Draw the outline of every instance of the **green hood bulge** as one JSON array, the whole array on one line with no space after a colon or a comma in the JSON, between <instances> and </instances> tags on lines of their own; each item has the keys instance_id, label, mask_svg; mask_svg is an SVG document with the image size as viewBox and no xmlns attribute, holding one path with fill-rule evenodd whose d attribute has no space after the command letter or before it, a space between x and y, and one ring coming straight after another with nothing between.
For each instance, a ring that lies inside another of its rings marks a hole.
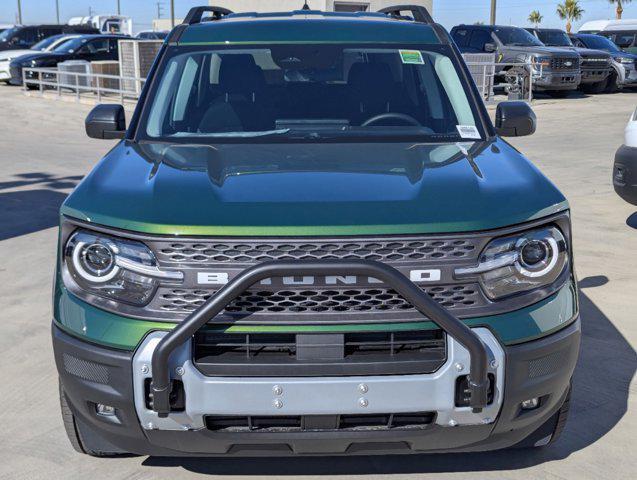
<instances>
[{"instance_id":1,"label":"green hood bulge","mask_svg":"<svg viewBox=\"0 0 637 480\"><path fill-rule=\"evenodd\" d=\"M492 229L536 219L568 208L563 195L527 160L503 140L491 143L421 145L412 143L318 144L239 144L209 145L131 144L121 141L80 184L63 205L62 214L99 224L151 234L242 236L282 236L396 234L473 231Z\"/></svg>"}]
</instances>

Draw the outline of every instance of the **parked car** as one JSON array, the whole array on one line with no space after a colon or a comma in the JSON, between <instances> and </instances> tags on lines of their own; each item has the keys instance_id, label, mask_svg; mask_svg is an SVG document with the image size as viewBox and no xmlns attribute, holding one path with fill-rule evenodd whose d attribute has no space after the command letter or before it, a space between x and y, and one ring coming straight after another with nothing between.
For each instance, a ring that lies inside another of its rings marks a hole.
<instances>
[{"instance_id":1,"label":"parked car","mask_svg":"<svg viewBox=\"0 0 637 480\"><path fill-rule=\"evenodd\" d=\"M613 57L614 63L615 75L611 74L608 82L607 89L613 92L617 87L626 86L633 86L637 85L637 55L625 52L621 50L611 41L607 38L596 34L571 34L570 37L574 45L581 47L607 51Z\"/></svg>"},{"instance_id":2,"label":"parked car","mask_svg":"<svg viewBox=\"0 0 637 480\"><path fill-rule=\"evenodd\" d=\"M51 68L56 67L58 63L69 60L101 61L118 60L118 41L122 39L122 35L83 35L63 43L51 51L22 56L10 62L10 77L9 82L13 85L21 85L23 81L22 72L24 67L39 68ZM27 79L37 78L37 74L30 74Z\"/></svg>"},{"instance_id":3,"label":"parked car","mask_svg":"<svg viewBox=\"0 0 637 480\"><path fill-rule=\"evenodd\" d=\"M65 33L69 34L71 33L86 34L99 33L99 31L92 27L87 25L33 25L25 26L21 25L10 28L0 33L0 51L8 50L29 49L38 42L48 37Z\"/></svg>"},{"instance_id":4,"label":"parked car","mask_svg":"<svg viewBox=\"0 0 637 480\"><path fill-rule=\"evenodd\" d=\"M10 68L11 61L25 55L30 55L35 53L52 51L63 43L79 36L79 35L60 34L48 37L34 45L31 49L21 50L8 50L0 53L0 81L4 81L8 83L11 77Z\"/></svg>"},{"instance_id":5,"label":"parked car","mask_svg":"<svg viewBox=\"0 0 637 480\"><path fill-rule=\"evenodd\" d=\"M637 111L635 111L628 123L625 130L625 142L616 153L613 171L613 183L616 193L627 202L637 206Z\"/></svg>"},{"instance_id":6,"label":"parked car","mask_svg":"<svg viewBox=\"0 0 637 480\"><path fill-rule=\"evenodd\" d=\"M319 455L440 451L470 451L546 445L557 439L565 423L581 338L568 202L552 183L501 136L522 136L535 132L536 118L527 102L499 103L494 124L451 36L420 6L399 6L372 13L301 12L235 15L217 7L195 7L163 46L129 125L121 105L98 105L84 123L89 137L120 140L62 205L54 297L53 346L60 379L60 399L66 432L77 451L102 456L128 452L147 455ZM200 21L208 12L215 21Z\"/></svg>"},{"instance_id":7,"label":"parked car","mask_svg":"<svg viewBox=\"0 0 637 480\"><path fill-rule=\"evenodd\" d=\"M576 52L580 55L581 59L580 65L581 77L580 88L586 92L599 93L606 91L608 84L608 79L613 70L612 63L612 58L610 54L602 50L595 50L584 48L574 46L566 32L559 29L529 28L527 30L538 38L544 45Z\"/></svg>"},{"instance_id":8,"label":"parked car","mask_svg":"<svg viewBox=\"0 0 637 480\"><path fill-rule=\"evenodd\" d=\"M580 55L574 52L558 48L547 47L533 35L522 28L507 26L461 25L452 28L451 34L457 45L463 53L496 53L496 59L498 63L509 64L522 63L531 64L534 76L533 87L535 91L543 91L558 96L577 89L581 81L580 62ZM501 78L507 78L507 74L513 74L508 79L528 75L526 68L511 66L504 66L495 73Z\"/></svg>"},{"instance_id":9,"label":"parked car","mask_svg":"<svg viewBox=\"0 0 637 480\"><path fill-rule=\"evenodd\" d=\"M168 35L170 31L157 31L150 30L146 31L139 32L135 37L139 39L152 40L164 40Z\"/></svg>"},{"instance_id":10,"label":"parked car","mask_svg":"<svg viewBox=\"0 0 637 480\"><path fill-rule=\"evenodd\" d=\"M13 24L0 24L0 33L11 28L15 27L15 25Z\"/></svg>"}]
</instances>

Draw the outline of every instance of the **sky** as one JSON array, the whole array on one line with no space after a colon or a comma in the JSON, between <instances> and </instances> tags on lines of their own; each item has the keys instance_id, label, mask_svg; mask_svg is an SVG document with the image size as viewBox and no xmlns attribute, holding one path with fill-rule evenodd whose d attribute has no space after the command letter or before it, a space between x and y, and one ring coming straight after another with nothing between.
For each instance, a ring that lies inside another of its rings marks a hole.
<instances>
[{"instance_id":1,"label":"sky","mask_svg":"<svg viewBox=\"0 0 637 480\"><path fill-rule=\"evenodd\" d=\"M560 20L555 13L558 0L498 0L498 23L525 26L529 25L527 19L530 12L536 8L544 15L543 27L564 27L564 22ZM449 29L460 23L474 23L480 21L488 24L489 18L490 0L434 0L434 18ZM97 14L111 14L117 12L117 0L59 0L61 22L65 23L70 17L88 15L89 7ZM136 31L151 28L152 18L157 18L157 0L120 0L122 14L132 16ZM56 23L56 0L21 0L23 23ZM614 18L614 6L606 0L580 0L580 4L585 11L582 20L574 25L575 29L582 23L589 20L608 19ZM15 23L17 12L17 0L0 0L0 23ZM183 18L190 7L208 3L204 0L175 0L176 18ZM624 18L637 18L637 1L625 5ZM169 18L169 0L159 0L163 10L163 18ZM225 6L232 0L220 0L219 3ZM409 3L402 0L395 3ZM300 8L304 0L299 0Z\"/></svg>"}]
</instances>

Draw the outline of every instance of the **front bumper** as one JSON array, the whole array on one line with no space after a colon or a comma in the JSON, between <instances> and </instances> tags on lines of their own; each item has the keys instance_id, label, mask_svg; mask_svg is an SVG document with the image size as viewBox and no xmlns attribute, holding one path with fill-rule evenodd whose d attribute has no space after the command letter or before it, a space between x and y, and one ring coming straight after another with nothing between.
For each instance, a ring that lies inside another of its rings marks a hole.
<instances>
[{"instance_id":1,"label":"front bumper","mask_svg":"<svg viewBox=\"0 0 637 480\"><path fill-rule=\"evenodd\" d=\"M544 70L540 74L535 76L533 85L535 90L542 91L546 90L550 91L561 90L576 90L580 84L582 79L581 72L579 71L557 72Z\"/></svg>"},{"instance_id":2,"label":"front bumper","mask_svg":"<svg viewBox=\"0 0 637 480\"><path fill-rule=\"evenodd\" d=\"M147 361L163 333L150 334L135 353L95 346L68 335L53 324L53 341L56 363L69 403L78 420L97 432L112 444L128 452L147 455L205 455L366 454L383 452L476 451L504 448L514 445L531 434L554 415L566 395L577 359L580 340L580 324L578 320L560 331L542 339L514 346L502 347L486 329L475 329L490 350L490 371L496 377L493 403L480 413L473 413L470 409L454 407L454 397L449 385L463 371L458 367L467 365L466 351L451 340L447 363L433 375L375 377L242 379L204 377L189 362L189 342L171 356L171 368L183 367L182 379L186 390L186 410L160 418L142 402L143 383L150 374ZM435 412L435 420L424 428L277 432L213 431L205 428L204 415L321 415L362 413L429 411ZM97 403L116 407L116 417L100 417L94 408ZM536 410L521 411L520 402L533 397L542 399ZM282 400L282 408L276 409L276 399ZM365 398L367 406L361 407L360 398Z\"/></svg>"},{"instance_id":3,"label":"front bumper","mask_svg":"<svg viewBox=\"0 0 637 480\"><path fill-rule=\"evenodd\" d=\"M610 68L604 67L606 68L583 68L581 74L581 85L589 85L598 83L602 82L606 80L610 74Z\"/></svg>"},{"instance_id":4,"label":"front bumper","mask_svg":"<svg viewBox=\"0 0 637 480\"><path fill-rule=\"evenodd\" d=\"M0 81L9 81L11 77L10 65L10 61L3 61L5 62L0 62Z\"/></svg>"},{"instance_id":5,"label":"front bumper","mask_svg":"<svg viewBox=\"0 0 637 480\"><path fill-rule=\"evenodd\" d=\"M623 200L633 205L637 205L637 148L623 145L616 154L613 171L613 183L615 191Z\"/></svg>"}]
</instances>

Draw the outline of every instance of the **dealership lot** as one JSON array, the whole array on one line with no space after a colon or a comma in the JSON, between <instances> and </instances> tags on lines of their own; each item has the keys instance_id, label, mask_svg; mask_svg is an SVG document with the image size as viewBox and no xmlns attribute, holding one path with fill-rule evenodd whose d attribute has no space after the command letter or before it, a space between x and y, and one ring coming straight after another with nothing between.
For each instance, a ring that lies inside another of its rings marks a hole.
<instances>
[{"instance_id":1,"label":"dealership lot","mask_svg":"<svg viewBox=\"0 0 637 480\"><path fill-rule=\"evenodd\" d=\"M459 455L325 459L170 459L135 457L116 459L97 459L76 455L65 437L57 403L57 380L48 333L51 315L50 290L56 239L57 209L67 193L114 143L89 140L83 133L83 120L90 106L24 97L20 90L0 86L0 103L5 118L0 136L0 349L4 355L0 368L6 391L0 400L3 446L0 450L0 478L186 478L208 475L239 477L345 476L441 478L630 478L637 468L631 441L637 428L633 381L637 360L634 348L637 338L637 328L634 318L637 254L637 212L614 195L610 178L613 153L622 142L624 124L637 104L637 93L584 97L576 95L564 100L538 100L534 107L540 121L537 135L513 141L569 198L573 211L577 267L582 289L583 347L575 378L572 414L562 439L548 450Z\"/></svg>"}]
</instances>

